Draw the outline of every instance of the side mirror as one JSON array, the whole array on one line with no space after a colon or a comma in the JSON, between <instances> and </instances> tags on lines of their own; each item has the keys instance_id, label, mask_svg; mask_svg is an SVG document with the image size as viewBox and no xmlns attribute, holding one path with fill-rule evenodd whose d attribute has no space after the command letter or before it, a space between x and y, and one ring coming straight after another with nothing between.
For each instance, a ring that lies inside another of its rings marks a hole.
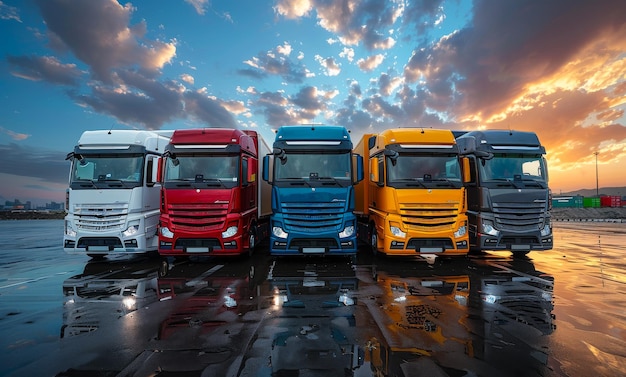
<instances>
[{"instance_id":1,"label":"side mirror","mask_svg":"<svg viewBox=\"0 0 626 377\"><path fill-rule=\"evenodd\" d=\"M162 182L163 178L162 168L163 166L163 158L158 158L158 160L156 166L156 173L152 176L156 177L156 182Z\"/></svg>"},{"instance_id":2,"label":"side mirror","mask_svg":"<svg viewBox=\"0 0 626 377\"><path fill-rule=\"evenodd\" d=\"M462 177L463 183L469 183L472 181L470 167L470 159L466 157L461 158L462 166Z\"/></svg>"},{"instance_id":3,"label":"side mirror","mask_svg":"<svg viewBox=\"0 0 626 377\"><path fill-rule=\"evenodd\" d=\"M370 175L369 179L371 182L378 183L379 181L379 166L377 157L372 159L369 159L369 167Z\"/></svg>"},{"instance_id":4,"label":"side mirror","mask_svg":"<svg viewBox=\"0 0 626 377\"><path fill-rule=\"evenodd\" d=\"M287 157L283 149L279 148L274 148L273 151L273 155L280 159L281 165L284 165L286 162L287 161Z\"/></svg>"},{"instance_id":5,"label":"side mirror","mask_svg":"<svg viewBox=\"0 0 626 377\"><path fill-rule=\"evenodd\" d=\"M397 159L399 156L398 152L392 150L386 149L384 151L384 156L389 157L390 157L393 166L395 166L396 165Z\"/></svg>"},{"instance_id":6,"label":"side mirror","mask_svg":"<svg viewBox=\"0 0 626 377\"><path fill-rule=\"evenodd\" d=\"M273 168L273 156L271 155L267 155L263 157L263 168L262 170L263 180L269 183L271 183L272 182L270 178L271 177L270 170L272 166Z\"/></svg>"},{"instance_id":7,"label":"side mirror","mask_svg":"<svg viewBox=\"0 0 626 377\"><path fill-rule=\"evenodd\" d=\"M363 165L363 157L357 154L353 154L352 156L353 162L353 183L355 184L363 180L364 176Z\"/></svg>"}]
</instances>

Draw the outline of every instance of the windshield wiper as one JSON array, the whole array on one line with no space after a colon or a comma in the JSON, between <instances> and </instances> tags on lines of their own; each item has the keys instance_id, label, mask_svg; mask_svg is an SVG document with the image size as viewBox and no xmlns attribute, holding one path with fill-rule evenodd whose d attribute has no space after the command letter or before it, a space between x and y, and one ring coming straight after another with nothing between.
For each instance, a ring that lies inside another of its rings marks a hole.
<instances>
[{"instance_id":1,"label":"windshield wiper","mask_svg":"<svg viewBox=\"0 0 626 377\"><path fill-rule=\"evenodd\" d=\"M82 179L80 180L75 180L74 183L76 183L80 185L82 187L89 187L98 188L94 180Z\"/></svg>"},{"instance_id":2,"label":"windshield wiper","mask_svg":"<svg viewBox=\"0 0 626 377\"><path fill-rule=\"evenodd\" d=\"M447 183L447 185L451 187L455 187L455 184L447 178L443 177L438 177L440 178L435 178L431 180L436 181L442 181L446 183Z\"/></svg>"},{"instance_id":3,"label":"windshield wiper","mask_svg":"<svg viewBox=\"0 0 626 377\"><path fill-rule=\"evenodd\" d=\"M536 185L540 187L541 188L547 188L547 186L544 181L539 180L531 178L523 178L523 180L524 184L528 186L530 184L526 183L527 181L531 182L530 185Z\"/></svg>"},{"instance_id":4,"label":"windshield wiper","mask_svg":"<svg viewBox=\"0 0 626 377\"><path fill-rule=\"evenodd\" d=\"M519 189L520 188L524 188L522 187L517 185L515 181L508 178L493 178L492 181L497 181L499 186L501 186L503 185L499 182L506 182L506 186L512 186Z\"/></svg>"},{"instance_id":5,"label":"windshield wiper","mask_svg":"<svg viewBox=\"0 0 626 377\"><path fill-rule=\"evenodd\" d=\"M306 180L304 178L298 177L287 177L285 178L280 178L279 181L286 181L290 184L292 185L295 184L305 184L309 186L310 187L312 187L310 183Z\"/></svg>"},{"instance_id":6,"label":"windshield wiper","mask_svg":"<svg viewBox=\"0 0 626 377\"><path fill-rule=\"evenodd\" d=\"M316 179L322 181L327 181L323 183L330 183L334 184L339 185L339 183L337 179L333 177L320 177Z\"/></svg>"},{"instance_id":7,"label":"windshield wiper","mask_svg":"<svg viewBox=\"0 0 626 377\"><path fill-rule=\"evenodd\" d=\"M396 179L391 182L392 183L404 183L408 185L416 185L413 183L417 183L417 187L418 186L425 188L429 188L419 179L421 178L402 178L400 179Z\"/></svg>"}]
</instances>

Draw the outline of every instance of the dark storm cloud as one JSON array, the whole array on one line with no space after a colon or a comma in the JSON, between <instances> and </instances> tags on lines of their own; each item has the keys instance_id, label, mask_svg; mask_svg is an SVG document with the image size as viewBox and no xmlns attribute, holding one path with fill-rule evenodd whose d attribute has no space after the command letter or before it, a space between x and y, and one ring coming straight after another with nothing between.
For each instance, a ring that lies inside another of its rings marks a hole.
<instances>
[{"instance_id":1,"label":"dark storm cloud","mask_svg":"<svg viewBox=\"0 0 626 377\"><path fill-rule=\"evenodd\" d=\"M441 40L431 47L417 51L405 67L405 78L412 81L421 77L425 79L427 88L434 95L433 106L439 109L446 107L455 110L457 114L470 113L481 113L487 116L499 112L513 100L527 84L555 73L591 43L625 33L626 8L621 0L592 2L563 0L546 2L538 1L498 1L476 0L474 8L473 25ZM462 98L454 98L452 90L462 93Z\"/></svg>"},{"instance_id":2,"label":"dark storm cloud","mask_svg":"<svg viewBox=\"0 0 626 377\"><path fill-rule=\"evenodd\" d=\"M8 174L27 177L36 177L45 182L65 184L67 183L69 165L65 158L68 152L62 152L43 149L39 147L35 148L22 146L14 143L8 144L0 144L0 153L3 157L0 166L0 173Z\"/></svg>"},{"instance_id":3,"label":"dark storm cloud","mask_svg":"<svg viewBox=\"0 0 626 377\"><path fill-rule=\"evenodd\" d=\"M63 64L54 57L26 56L7 56L7 62L17 69L12 71L12 75L34 81L45 81L61 85L76 86L82 73L74 64Z\"/></svg>"}]
</instances>

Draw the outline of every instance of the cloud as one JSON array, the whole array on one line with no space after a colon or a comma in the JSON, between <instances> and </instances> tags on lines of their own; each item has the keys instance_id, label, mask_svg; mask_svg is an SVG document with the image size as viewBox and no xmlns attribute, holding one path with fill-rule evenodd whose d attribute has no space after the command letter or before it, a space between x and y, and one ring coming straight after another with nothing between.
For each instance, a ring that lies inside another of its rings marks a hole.
<instances>
[{"instance_id":1,"label":"cloud","mask_svg":"<svg viewBox=\"0 0 626 377\"><path fill-rule=\"evenodd\" d=\"M374 70L376 68L382 63L384 59L384 55L380 54L370 56L364 59L358 59L357 64L362 71L366 72L370 72Z\"/></svg>"},{"instance_id":2,"label":"cloud","mask_svg":"<svg viewBox=\"0 0 626 377\"><path fill-rule=\"evenodd\" d=\"M61 43L79 59L91 67L94 77L103 81L108 81L113 69L136 67L151 72L158 71L175 56L176 50L174 43L167 43L145 38L146 28L145 22L141 22L135 25L129 26L130 17L133 9L131 5L121 6L116 0L96 0L72 2L60 0L36 0L49 32L57 42Z\"/></svg>"},{"instance_id":3,"label":"cloud","mask_svg":"<svg viewBox=\"0 0 626 377\"><path fill-rule=\"evenodd\" d=\"M112 115L119 120L126 123L137 123L148 129L158 129L164 124L181 116L183 109L183 88L174 82L161 82L143 76L136 72L119 70L112 78L116 85L94 85L90 94L73 96L77 102L88 105L98 112Z\"/></svg>"},{"instance_id":4,"label":"cloud","mask_svg":"<svg viewBox=\"0 0 626 377\"><path fill-rule=\"evenodd\" d=\"M302 83L308 74L304 66L298 62L293 62L288 58L291 51L290 45L286 44L277 47L269 51L260 53L255 56L243 62L251 68L244 70L238 70L239 73L251 77L262 78L268 75L280 76L286 81L290 83Z\"/></svg>"},{"instance_id":5,"label":"cloud","mask_svg":"<svg viewBox=\"0 0 626 377\"><path fill-rule=\"evenodd\" d=\"M58 183L62 183L67 184L67 177L69 166L65 159L67 152L62 152L44 149L40 147L35 148L26 146L22 146L14 143L8 144L0 144L0 153L3 157L3 162L0 166L0 173L24 177L36 177L43 182Z\"/></svg>"},{"instance_id":6,"label":"cloud","mask_svg":"<svg viewBox=\"0 0 626 377\"><path fill-rule=\"evenodd\" d=\"M194 77L192 75L186 74L182 74L180 77L182 81L183 81L191 85L193 85L195 81Z\"/></svg>"},{"instance_id":7,"label":"cloud","mask_svg":"<svg viewBox=\"0 0 626 377\"><path fill-rule=\"evenodd\" d=\"M316 54L315 59L322 67L325 71L324 75L329 76L337 76L341 72L341 68L339 64L336 63L334 58L330 57L326 58L324 58Z\"/></svg>"},{"instance_id":8,"label":"cloud","mask_svg":"<svg viewBox=\"0 0 626 377\"><path fill-rule=\"evenodd\" d=\"M198 14L203 15L204 15L209 4L209 0L186 0L184 1L192 5Z\"/></svg>"},{"instance_id":9,"label":"cloud","mask_svg":"<svg viewBox=\"0 0 626 377\"><path fill-rule=\"evenodd\" d=\"M324 29L337 35L340 41L345 45L358 45L362 42L368 49L389 49L395 44L395 40L388 35L388 30L404 12L404 1L384 1L372 0L364 1L356 0L334 1L316 0L302 1L279 0L274 8L276 13L289 19L296 19L302 17L307 17L315 10L319 25Z\"/></svg>"},{"instance_id":10,"label":"cloud","mask_svg":"<svg viewBox=\"0 0 626 377\"><path fill-rule=\"evenodd\" d=\"M82 72L76 68L75 64L61 64L56 57L22 56L7 56L7 62L18 69L11 72L14 76L33 81L45 81L56 84L72 86L78 85L78 79L82 76Z\"/></svg>"},{"instance_id":11,"label":"cloud","mask_svg":"<svg viewBox=\"0 0 626 377\"><path fill-rule=\"evenodd\" d=\"M238 128L238 125L232 114L229 112L221 101L210 97L200 92L187 92L184 94L185 106L185 112L189 114L190 117L211 127L215 127Z\"/></svg>"},{"instance_id":12,"label":"cloud","mask_svg":"<svg viewBox=\"0 0 626 377\"><path fill-rule=\"evenodd\" d=\"M31 136L30 134L18 133L11 130L5 129L4 127L0 127L0 133L4 133L10 137L14 140L19 141L25 140Z\"/></svg>"},{"instance_id":13,"label":"cloud","mask_svg":"<svg viewBox=\"0 0 626 377\"><path fill-rule=\"evenodd\" d=\"M0 1L0 19L5 20L13 20L21 23L22 22L20 17L18 8L14 7L4 4L4 2Z\"/></svg>"},{"instance_id":14,"label":"cloud","mask_svg":"<svg viewBox=\"0 0 626 377\"><path fill-rule=\"evenodd\" d=\"M293 19L305 16L311 11L312 7L312 2L309 0L281 0L276 2L276 4L274 8L275 12L289 19Z\"/></svg>"}]
</instances>

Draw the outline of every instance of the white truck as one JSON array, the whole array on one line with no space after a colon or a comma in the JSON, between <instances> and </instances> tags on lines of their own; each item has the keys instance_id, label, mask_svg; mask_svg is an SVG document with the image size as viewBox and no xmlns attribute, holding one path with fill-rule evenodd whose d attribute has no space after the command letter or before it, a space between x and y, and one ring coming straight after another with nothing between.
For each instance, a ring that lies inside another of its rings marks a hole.
<instances>
[{"instance_id":1,"label":"white truck","mask_svg":"<svg viewBox=\"0 0 626 377\"><path fill-rule=\"evenodd\" d=\"M157 230L160 213L160 185L157 180L158 161L173 131L111 130L96 130L83 133L73 151L68 154L66 159L72 161L69 176L69 186L66 192L64 237L63 244L65 252L72 254L86 254L92 257L102 257L108 254L129 253L144 253L157 250L158 244Z\"/></svg>"}]
</instances>

